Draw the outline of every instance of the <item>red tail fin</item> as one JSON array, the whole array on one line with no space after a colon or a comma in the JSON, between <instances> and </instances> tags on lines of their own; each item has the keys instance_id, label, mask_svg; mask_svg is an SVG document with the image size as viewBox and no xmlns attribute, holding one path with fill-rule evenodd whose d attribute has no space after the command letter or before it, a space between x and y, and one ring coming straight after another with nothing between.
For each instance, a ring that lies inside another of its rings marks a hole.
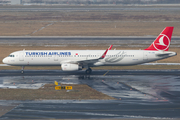
<instances>
[{"instance_id":1,"label":"red tail fin","mask_svg":"<svg viewBox=\"0 0 180 120\"><path fill-rule=\"evenodd\" d=\"M173 30L174 27L166 27L159 35L151 45L146 49L144 50L149 50L156 51L161 50L168 51L170 45L171 39L172 34Z\"/></svg>"}]
</instances>

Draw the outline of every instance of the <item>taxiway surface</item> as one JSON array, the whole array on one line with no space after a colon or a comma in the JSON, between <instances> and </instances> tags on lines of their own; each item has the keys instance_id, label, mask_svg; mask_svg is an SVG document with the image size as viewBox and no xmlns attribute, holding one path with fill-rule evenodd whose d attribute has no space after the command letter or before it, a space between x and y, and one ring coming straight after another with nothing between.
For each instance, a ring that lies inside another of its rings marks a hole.
<instances>
[{"instance_id":1,"label":"taxiway surface","mask_svg":"<svg viewBox=\"0 0 180 120\"><path fill-rule=\"evenodd\" d=\"M22 12L27 11L112 11L116 10L127 11L175 11L180 10L180 8L178 7L173 7L175 6L171 7L145 7L133 6L126 8L128 7L117 6L101 7L103 6L93 7L87 7L87 6L83 8L83 6L79 7L74 7L73 9L71 5L71 8L65 7L67 8L54 8L56 7L50 8L49 7L43 8L32 8L34 7L30 8L0 8L0 11L24 11Z\"/></svg>"},{"instance_id":2,"label":"taxiway surface","mask_svg":"<svg viewBox=\"0 0 180 120\"><path fill-rule=\"evenodd\" d=\"M9 37L3 36L5 37L0 37L0 44L3 45L9 45L28 46L40 46L51 47L49 46L56 47L62 47L70 45L74 44L72 45L83 46L93 46L102 45L103 42L103 45L108 45L108 46L113 44L114 47L120 47L118 46L127 47L148 47L153 41L156 37L151 36L141 37L143 36L139 36L125 37L127 36L121 37L116 37L108 36L104 37L98 36L93 36L95 37L89 36L70 37L72 36L56 37L28 37L24 36L18 37ZM173 37L171 43L171 47L180 47L180 37ZM21 43L21 45L18 44Z\"/></svg>"},{"instance_id":3,"label":"taxiway surface","mask_svg":"<svg viewBox=\"0 0 180 120\"><path fill-rule=\"evenodd\" d=\"M0 84L6 86L17 86L21 84L25 84L28 86L34 87L35 84L42 83L54 83L54 81L64 84L86 84L96 90L108 95L116 98L117 100L54 100L27 101L5 101L1 100L0 105L4 105L9 106L16 105L15 108L10 111L1 117L0 119L8 118L11 119L19 119L23 118L27 119L42 119L47 118L68 119L77 118L75 119L100 118L154 118L161 118L165 119L174 118L180 118L180 71L178 70L147 71L115 71L111 70L111 71L106 70L102 71L93 71L93 74L88 76L83 74L84 71L73 73L65 73L59 70L53 71L27 71L26 70L24 74L20 74L20 71L5 71L1 71L0 76Z\"/></svg>"},{"instance_id":4,"label":"taxiway surface","mask_svg":"<svg viewBox=\"0 0 180 120\"><path fill-rule=\"evenodd\" d=\"M153 75L157 75L155 76L162 75L172 75L179 76L180 74L180 70L93 70L91 74L91 75L86 74L85 71L77 71L67 72L60 70L24 70L24 74L21 74L21 70L1 70L0 75L0 77L7 76L59 76L66 75L64 76L75 75L77 77L86 77L96 75L101 75L105 76L112 75L110 76L117 75L115 76L122 75Z\"/></svg>"}]
</instances>

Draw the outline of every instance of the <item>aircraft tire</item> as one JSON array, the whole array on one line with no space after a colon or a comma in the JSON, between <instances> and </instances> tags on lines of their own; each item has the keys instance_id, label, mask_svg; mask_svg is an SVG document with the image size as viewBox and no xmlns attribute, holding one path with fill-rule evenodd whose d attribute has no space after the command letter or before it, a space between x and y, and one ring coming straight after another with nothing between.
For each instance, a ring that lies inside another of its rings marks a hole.
<instances>
[{"instance_id":1,"label":"aircraft tire","mask_svg":"<svg viewBox=\"0 0 180 120\"><path fill-rule=\"evenodd\" d=\"M91 74L92 73L92 69L90 68L89 67L86 71L86 74Z\"/></svg>"}]
</instances>

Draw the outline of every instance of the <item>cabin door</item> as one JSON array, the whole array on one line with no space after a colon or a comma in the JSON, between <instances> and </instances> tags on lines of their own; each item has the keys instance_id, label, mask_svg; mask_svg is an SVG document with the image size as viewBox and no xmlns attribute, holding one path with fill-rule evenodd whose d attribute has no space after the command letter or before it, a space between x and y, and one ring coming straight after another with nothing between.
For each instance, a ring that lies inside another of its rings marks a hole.
<instances>
[{"instance_id":1,"label":"cabin door","mask_svg":"<svg viewBox=\"0 0 180 120\"><path fill-rule=\"evenodd\" d=\"M24 61L24 52L20 52L19 55L19 61Z\"/></svg>"}]
</instances>

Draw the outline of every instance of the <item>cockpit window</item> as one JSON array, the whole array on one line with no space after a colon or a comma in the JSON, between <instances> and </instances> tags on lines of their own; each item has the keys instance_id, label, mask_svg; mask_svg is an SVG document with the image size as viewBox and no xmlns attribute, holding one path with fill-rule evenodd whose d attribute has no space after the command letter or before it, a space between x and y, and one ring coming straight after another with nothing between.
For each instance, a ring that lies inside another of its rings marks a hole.
<instances>
[{"instance_id":1,"label":"cockpit window","mask_svg":"<svg viewBox=\"0 0 180 120\"><path fill-rule=\"evenodd\" d=\"M14 55L10 55L7 57L16 57Z\"/></svg>"}]
</instances>

